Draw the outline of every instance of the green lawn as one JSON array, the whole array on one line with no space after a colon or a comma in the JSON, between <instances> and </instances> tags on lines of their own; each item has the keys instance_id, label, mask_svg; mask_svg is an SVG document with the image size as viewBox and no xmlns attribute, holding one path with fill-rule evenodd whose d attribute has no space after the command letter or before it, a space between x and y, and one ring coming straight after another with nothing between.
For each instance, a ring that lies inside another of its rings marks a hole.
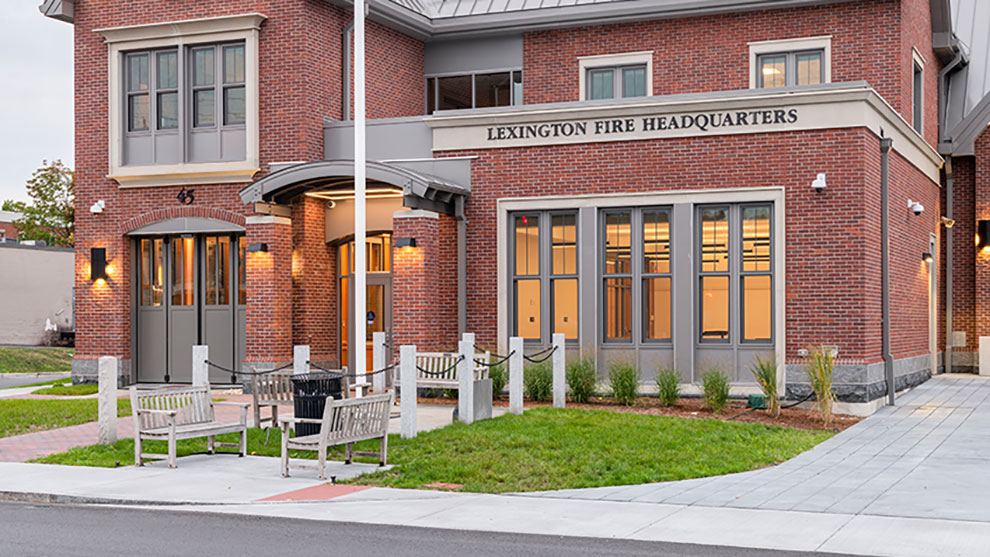
<instances>
[{"instance_id":1,"label":"green lawn","mask_svg":"<svg viewBox=\"0 0 990 557\"><path fill-rule=\"evenodd\" d=\"M5 437L75 425L98 420L98 401L93 399L46 400L42 399L0 399L0 437ZM118 416L130 416L130 402L122 398L118 403Z\"/></svg>"},{"instance_id":2,"label":"green lawn","mask_svg":"<svg viewBox=\"0 0 990 557\"><path fill-rule=\"evenodd\" d=\"M98 385L94 384L84 384L76 385L61 383L54 383L53 386L43 389L36 390L31 394L43 395L66 396L80 396L96 394L98 391Z\"/></svg>"},{"instance_id":3,"label":"green lawn","mask_svg":"<svg viewBox=\"0 0 990 557\"><path fill-rule=\"evenodd\" d=\"M59 348L34 348L0 347L0 373L29 373L70 371L73 349Z\"/></svg>"},{"instance_id":4,"label":"green lawn","mask_svg":"<svg viewBox=\"0 0 990 557\"><path fill-rule=\"evenodd\" d=\"M523 416L508 415L467 426L459 424L421 434L410 441L391 436L389 442L389 462L399 466L392 470L363 476L348 483L409 488L419 488L434 482L461 484L463 491L500 493L635 484L702 477L751 470L787 460L832 436L829 432L799 430L759 424L640 415L597 410L557 409L543 407L527 410ZM95 466L110 466L133 463L133 440L122 440L110 447L84 447L44 458L38 462ZM266 447L264 430L249 430L249 453L271 456L279 455L279 432L274 430ZM179 455L205 450L205 439L179 443ZM164 453L164 445L149 444L147 451Z\"/></svg>"}]
</instances>

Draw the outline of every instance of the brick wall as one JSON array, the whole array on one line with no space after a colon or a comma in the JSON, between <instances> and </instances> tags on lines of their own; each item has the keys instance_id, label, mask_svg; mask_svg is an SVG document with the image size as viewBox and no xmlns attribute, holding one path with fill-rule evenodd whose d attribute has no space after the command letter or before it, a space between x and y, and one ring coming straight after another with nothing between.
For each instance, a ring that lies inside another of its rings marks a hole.
<instances>
[{"instance_id":1,"label":"brick wall","mask_svg":"<svg viewBox=\"0 0 990 557\"><path fill-rule=\"evenodd\" d=\"M338 360L337 313L337 274L335 249L327 244L325 238L325 201L310 196L300 196L293 202L292 227L292 273L293 295L292 330L293 344L311 346L311 357L314 361Z\"/></svg>"},{"instance_id":2,"label":"brick wall","mask_svg":"<svg viewBox=\"0 0 990 557\"><path fill-rule=\"evenodd\" d=\"M524 33L524 97L526 103L570 102L579 100L579 74L577 57L640 51L653 51L653 95L661 95L741 89L749 88L749 42L832 35L832 82L865 80L910 122L911 118L911 47L916 45L929 62L926 68L926 99L937 99L935 58L931 50L931 34L927 0L901 0L879 0L841 3L819 6L637 22L633 23ZM926 111L926 139L935 144L936 103L931 102Z\"/></svg>"},{"instance_id":3,"label":"brick wall","mask_svg":"<svg viewBox=\"0 0 990 557\"><path fill-rule=\"evenodd\" d=\"M290 270L292 265L292 228L290 223L276 218L274 223L248 225L247 240L249 245L253 243L267 243L268 252L247 253L246 282L247 303L246 314L246 344L245 361L252 363L267 362L282 363L292 361L293 326L293 287Z\"/></svg>"},{"instance_id":4,"label":"brick wall","mask_svg":"<svg viewBox=\"0 0 990 557\"><path fill-rule=\"evenodd\" d=\"M974 210L976 221L990 219L990 132L984 131L975 142L975 157L974 188L975 195ZM975 253L974 290L975 310L975 336L990 336L990 289L990 253ZM978 337L974 344L978 347Z\"/></svg>"},{"instance_id":5,"label":"brick wall","mask_svg":"<svg viewBox=\"0 0 990 557\"><path fill-rule=\"evenodd\" d=\"M478 333L479 343L493 345L496 340L496 199L501 198L573 194L660 191L756 186L783 186L785 190L787 356L813 343L838 344L843 357L874 362L880 360L880 176L879 140L865 128L697 138L456 152L449 155L474 155L471 198L467 204L468 230L468 330ZM939 215L938 187L895 153L891 157L892 288L894 303L894 349L897 359L927 352L927 285L920 258ZM809 187L817 172L828 172L828 190L818 195ZM924 216L907 218L907 197L921 201L927 207Z\"/></svg>"},{"instance_id":6,"label":"brick wall","mask_svg":"<svg viewBox=\"0 0 990 557\"><path fill-rule=\"evenodd\" d=\"M976 233L975 194L975 157L953 158L952 164L954 179L953 196L954 200L953 215L955 222L952 231L954 239L953 270L953 330L966 332L966 346L953 348L957 352L976 352L978 348L978 337L976 331L976 296L975 279L977 255L972 243ZM942 286L942 295L944 300L944 268L943 266ZM945 256L944 237L943 233L943 262ZM944 312L942 326L944 331Z\"/></svg>"},{"instance_id":7,"label":"brick wall","mask_svg":"<svg viewBox=\"0 0 990 557\"><path fill-rule=\"evenodd\" d=\"M0 222L0 231L3 231L5 238L10 239L15 239L18 237L18 233L12 222Z\"/></svg>"}]
</instances>

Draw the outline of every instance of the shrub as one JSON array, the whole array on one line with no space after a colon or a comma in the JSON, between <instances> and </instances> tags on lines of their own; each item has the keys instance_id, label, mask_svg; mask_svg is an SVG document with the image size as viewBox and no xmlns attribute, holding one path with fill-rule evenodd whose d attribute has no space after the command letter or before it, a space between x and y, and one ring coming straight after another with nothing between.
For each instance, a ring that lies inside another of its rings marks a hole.
<instances>
[{"instance_id":1,"label":"shrub","mask_svg":"<svg viewBox=\"0 0 990 557\"><path fill-rule=\"evenodd\" d=\"M661 367L655 379L658 391L658 397L661 404L665 406L672 406L676 404L680 397L680 376L677 370Z\"/></svg>"},{"instance_id":2,"label":"shrub","mask_svg":"<svg viewBox=\"0 0 990 557\"><path fill-rule=\"evenodd\" d=\"M829 425L832 408L835 398L832 388L834 365L834 358L830 350L822 346L820 346L809 350L805 366L805 372L808 378L810 385L816 396L816 404L826 427Z\"/></svg>"},{"instance_id":3,"label":"shrub","mask_svg":"<svg viewBox=\"0 0 990 557\"><path fill-rule=\"evenodd\" d=\"M765 397L770 414L774 418L779 417L780 407L778 398L777 383L777 365L774 357L765 359L757 355L754 360L750 368L755 378Z\"/></svg>"},{"instance_id":4,"label":"shrub","mask_svg":"<svg viewBox=\"0 0 990 557\"><path fill-rule=\"evenodd\" d=\"M525 367L524 372L524 384L526 396L533 400L540 401L547 401L551 399L552 395L552 365L549 359L545 361Z\"/></svg>"},{"instance_id":5,"label":"shrub","mask_svg":"<svg viewBox=\"0 0 990 557\"><path fill-rule=\"evenodd\" d=\"M579 359L572 361L567 364L566 377L572 400L578 403L584 403L588 401L593 394L597 384L597 379L595 361L593 358L584 357Z\"/></svg>"},{"instance_id":6,"label":"shrub","mask_svg":"<svg viewBox=\"0 0 990 557\"><path fill-rule=\"evenodd\" d=\"M508 380L508 375L507 366L504 364L500 364L489 368L488 375L492 382L492 392L493 400L497 400L500 396Z\"/></svg>"},{"instance_id":7,"label":"shrub","mask_svg":"<svg viewBox=\"0 0 990 557\"><path fill-rule=\"evenodd\" d=\"M637 368L630 363L626 362L612 362L609 366L609 379L613 397L618 401L628 406L633 404L638 392L639 373Z\"/></svg>"},{"instance_id":8,"label":"shrub","mask_svg":"<svg viewBox=\"0 0 990 557\"><path fill-rule=\"evenodd\" d=\"M711 410L714 414L720 414L727 404L729 393L729 377L725 372L717 368L710 368L701 375L703 397L706 407Z\"/></svg>"}]
</instances>

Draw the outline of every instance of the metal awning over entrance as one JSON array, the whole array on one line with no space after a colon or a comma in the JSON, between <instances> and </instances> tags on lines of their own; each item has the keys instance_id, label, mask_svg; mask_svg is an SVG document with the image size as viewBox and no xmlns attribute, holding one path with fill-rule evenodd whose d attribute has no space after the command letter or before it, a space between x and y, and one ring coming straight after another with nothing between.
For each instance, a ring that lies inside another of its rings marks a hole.
<instances>
[{"instance_id":1,"label":"metal awning over entrance","mask_svg":"<svg viewBox=\"0 0 990 557\"><path fill-rule=\"evenodd\" d=\"M468 187L436 175L408 168L413 165L368 161L366 166L369 190L376 184L392 187L397 195L402 194L404 206L419 209L423 209L462 217L463 200L471 192ZM271 174L242 189L239 194L245 204L261 202L284 204L296 196L305 193L344 187L352 184L354 172L354 162L350 160L327 160L294 165Z\"/></svg>"},{"instance_id":2,"label":"metal awning over entrance","mask_svg":"<svg viewBox=\"0 0 990 557\"><path fill-rule=\"evenodd\" d=\"M225 233L244 233L246 228L229 222L214 219L198 217L180 217L157 222L138 228L127 233L128 236L151 236L196 233L216 234Z\"/></svg>"}]
</instances>

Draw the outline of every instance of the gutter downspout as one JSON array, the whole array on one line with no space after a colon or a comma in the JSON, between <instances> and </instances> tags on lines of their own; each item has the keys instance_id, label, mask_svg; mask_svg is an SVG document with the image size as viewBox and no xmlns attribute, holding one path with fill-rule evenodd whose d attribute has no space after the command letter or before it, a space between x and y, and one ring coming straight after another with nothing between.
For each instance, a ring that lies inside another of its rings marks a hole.
<instances>
[{"instance_id":1,"label":"gutter downspout","mask_svg":"<svg viewBox=\"0 0 990 557\"><path fill-rule=\"evenodd\" d=\"M353 31L354 23L352 19L342 32L342 98L342 114L341 121L350 121L351 103L351 35Z\"/></svg>"},{"instance_id":2,"label":"gutter downspout","mask_svg":"<svg viewBox=\"0 0 990 557\"><path fill-rule=\"evenodd\" d=\"M890 345L890 306L889 289L890 283L889 272L889 154L893 139L884 137L880 141L881 163L881 266L882 270L881 279L882 307L882 352L887 390L888 405L893 406L895 402L895 392L893 360Z\"/></svg>"},{"instance_id":3,"label":"gutter downspout","mask_svg":"<svg viewBox=\"0 0 990 557\"><path fill-rule=\"evenodd\" d=\"M946 276L945 280L946 304L946 337L943 359L943 373L952 373L952 355L953 343L952 339L953 325L953 234L952 228L945 228L946 240L946 253L945 262ZM953 219L953 200L954 178L952 168L952 154L945 156L946 196L946 218Z\"/></svg>"}]
</instances>

